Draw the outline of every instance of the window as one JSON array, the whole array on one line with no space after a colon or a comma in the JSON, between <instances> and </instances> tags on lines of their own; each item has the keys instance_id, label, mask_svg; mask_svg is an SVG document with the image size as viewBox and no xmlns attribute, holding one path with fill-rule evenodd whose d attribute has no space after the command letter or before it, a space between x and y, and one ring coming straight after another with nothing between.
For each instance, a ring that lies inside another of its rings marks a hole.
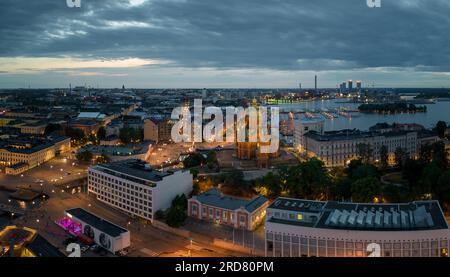
<instances>
[{"instance_id":1,"label":"window","mask_svg":"<svg viewBox=\"0 0 450 277\"><path fill-rule=\"evenodd\" d=\"M297 216L297 220L301 220L299 221L303 220L303 215L300 213L298 213Z\"/></svg>"}]
</instances>

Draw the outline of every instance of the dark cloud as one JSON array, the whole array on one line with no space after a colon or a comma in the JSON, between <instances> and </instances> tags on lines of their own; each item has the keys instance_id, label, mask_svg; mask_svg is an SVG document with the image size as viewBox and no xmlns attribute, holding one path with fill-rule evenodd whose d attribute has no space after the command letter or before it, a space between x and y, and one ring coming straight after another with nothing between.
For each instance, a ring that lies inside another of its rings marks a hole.
<instances>
[{"instance_id":1,"label":"dark cloud","mask_svg":"<svg viewBox=\"0 0 450 277\"><path fill-rule=\"evenodd\" d=\"M82 9L68 9L64 0L2 0L0 12L0 57L28 56L68 56L104 58L124 58L133 57L172 60L176 66L188 67L241 68L260 68L288 70L328 70L375 67L396 67L421 68L427 71L450 71L450 4L448 0L382 0L382 8L376 9L367 8L366 0L161 0L150 0L139 6L130 6L128 1L82 0Z\"/></svg>"}]
</instances>

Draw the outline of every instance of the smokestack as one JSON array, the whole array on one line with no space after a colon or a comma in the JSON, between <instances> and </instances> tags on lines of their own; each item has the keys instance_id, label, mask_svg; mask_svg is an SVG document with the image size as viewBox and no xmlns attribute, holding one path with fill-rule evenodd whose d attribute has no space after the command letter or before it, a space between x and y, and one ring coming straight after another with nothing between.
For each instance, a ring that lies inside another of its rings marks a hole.
<instances>
[{"instance_id":1,"label":"smokestack","mask_svg":"<svg viewBox=\"0 0 450 277\"><path fill-rule=\"evenodd\" d=\"M315 75L315 91L317 91L317 75Z\"/></svg>"}]
</instances>

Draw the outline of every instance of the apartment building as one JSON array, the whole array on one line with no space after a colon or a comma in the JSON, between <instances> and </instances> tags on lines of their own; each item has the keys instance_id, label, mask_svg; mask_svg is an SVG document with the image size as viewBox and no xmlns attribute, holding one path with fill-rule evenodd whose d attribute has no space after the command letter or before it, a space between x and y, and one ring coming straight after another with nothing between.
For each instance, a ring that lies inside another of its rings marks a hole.
<instances>
[{"instance_id":1,"label":"apartment building","mask_svg":"<svg viewBox=\"0 0 450 277\"><path fill-rule=\"evenodd\" d=\"M171 132L174 122L168 118L158 117L153 117L150 119L146 119L144 122L144 141L150 141L148 140L154 141L158 143L163 142L167 142L171 141Z\"/></svg>"},{"instance_id":2,"label":"apartment building","mask_svg":"<svg viewBox=\"0 0 450 277\"><path fill-rule=\"evenodd\" d=\"M320 134L324 133L324 125L325 121L322 119L315 119L302 118L304 119L295 120L294 127L294 148L301 152L303 152L305 143L304 135L310 131L314 131Z\"/></svg>"},{"instance_id":3,"label":"apartment building","mask_svg":"<svg viewBox=\"0 0 450 277\"><path fill-rule=\"evenodd\" d=\"M31 137L23 138L13 138L0 141L0 165L5 166L5 174L15 175L20 174L30 169L40 165L52 159L60 153L70 151L71 148L70 143L70 137L54 136L47 138L35 138Z\"/></svg>"},{"instance_id":4,"label":"apartment building","mask_svg":"<svg viewBox=\"0 0 450 277\"><path fill-rule=\"evenodd\" d=\"M372 159L375 161L380 159L380 150L382 146L387 146L389 157L389 163L394 163L395 151L397 148L401 148L412 158L416 157L421 143L418 139L418 133L414 131L380 132L375 132L355 130L341 130L339 131L332 131L320 133L313 131L306 133L303 138L303 150L311 157L316 157L324 162L327 167L345 166L349 161L358 157L358 145L363 144L370 145L372 152Z\"/></svg>"}]
</instances>

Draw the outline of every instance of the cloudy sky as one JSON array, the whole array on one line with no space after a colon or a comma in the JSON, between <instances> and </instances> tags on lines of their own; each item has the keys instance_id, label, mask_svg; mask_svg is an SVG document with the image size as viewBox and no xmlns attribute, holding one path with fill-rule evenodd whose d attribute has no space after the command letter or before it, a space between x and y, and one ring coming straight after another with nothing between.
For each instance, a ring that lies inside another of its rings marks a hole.
<instances>
[{"instance_id":1,"label":"cloudy sky","mask_svg":"<svg viewBox=\"0 0 450 277\"><path fill-rule=\"evenodd\" d=\"M312 87L315 73L319 76L319 87L335 87L340 82L347 79L362 80L364 86L389 87L450 87L450 0L382 0L382 8L369 8L364 0L108 0L81 0L82 8L68 8L65 0L2 0L0 10L0 88L33 87L65 87L86 84L96 87L120 87L151 88L256 87L260 88L297 87L300 81L304 87Z\"/></svg>"}]
</instances>

